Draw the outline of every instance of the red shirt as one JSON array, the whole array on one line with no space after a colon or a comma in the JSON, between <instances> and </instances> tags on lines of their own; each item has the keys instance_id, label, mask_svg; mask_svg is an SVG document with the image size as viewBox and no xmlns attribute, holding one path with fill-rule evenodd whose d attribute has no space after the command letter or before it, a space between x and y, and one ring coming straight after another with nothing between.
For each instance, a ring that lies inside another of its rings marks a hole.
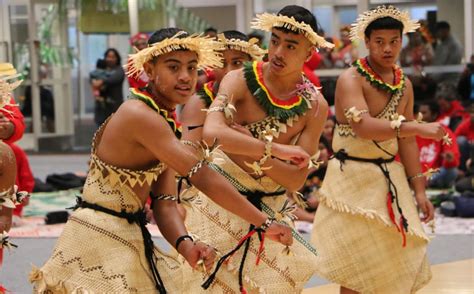
<instances>
[{"instance_id":1,"label":"red shirt","mask_svg":"<svg viewBox=\"0 0 474 294\"><path fill-rule=\"evenodd\" d=\"M10 120L14 126L14 130L12 135L8 138L3 140L5 143L10 144L20 140L23 135L25 127L24 123L24 119L23 115L20 110L17 106L12 106L15 105L16 103L12 96L10 103L10 104L14 104L12 105L5 105L4 110L0 110L4 115L6 118Z\"/></svg>"},{"instance_id":2,"label":"red shirt","mask_svg":"<svg viewBox=\"0 0 474 294\"><path fill-rule=\"evenodd\" d=\"M463 120L459 126L457 128L455 132L455 134L458 138L458 136L463 136L467 138L470 142L474 141L474 125L471 121L471 120L470 116L469 118Z\"/></svg>"},{"instance_id":3,"label":"red shirt","mask_svg":"<svg viewBox=\"0 0 474 294\"><path fill-rule=\"evenodd\" d=\"M449 168L457 167L460 162L460 154L458 146L456 141L456 137L452 131L448 128L444 127L445 130L449 135L452 139L452 143L450 146L444 145L442 141L436 141L432 139L428 139L419 137L416 138L420 153L420 164L421 162L423 173L430 168L438 168L442 167ZM454 159L450 162L445 159L442 155L447 152L451 152L454 156Z\"/></svg>"},{"instance_id":4,"label":"red shirt","mask_svg":"<svg viewBox=\"0 0 474 294\"><path fill-rule=\"evenodd\" d=\"M148 83L149 78L148 78L147 74L143 71L140 75L136 76L128 76L128 81L130 89L131 88L136 88L140 89L145 87ZM130 64L130 59L129 62Z\"/></svg>"},{"instance_id":5,"label":"red shirt","mask_svg":"<svg viewBox=\"0 0 474 294\"><path fill-rule=\"evenodd\" d=\"M18 186L18 191L25 191L29 193L33 192L33 190L35 183L33 175L29 163L26 153L18 146L14 144L9 144L10 148L11 148L15 155L16 162L17 168L16 185ZM16 215L21 216L23 205L17 205L13 212L15 216Z\"/></svg>"},{"instance_id":6,"label":"red shirt","mask_svg":"<svg viewBox=\"0 0 474 294\"><path fill-rule=\"evenodd\" d=\"M322 57L316 52L314 52L310 59L306 62L305 63L303 67L303 71L306 76L316 87L320 87L321 85L319 78L314 72L319 65L322 59Z\"/></svg>"},{"instance_id":7,"label":"red shirt","mask_svg":"<svg viewBox=\"0 0 474 294\"><path fill-rule=\"evenodd\" d=\"M442 112L438 117L437 122L449 127L451 117L461 117L465 119L470 117L469 113L466 112L464 108L460 103L459 101L455 100L451 102L451 108L445 112Z\"/></svg>"}]
</instances>

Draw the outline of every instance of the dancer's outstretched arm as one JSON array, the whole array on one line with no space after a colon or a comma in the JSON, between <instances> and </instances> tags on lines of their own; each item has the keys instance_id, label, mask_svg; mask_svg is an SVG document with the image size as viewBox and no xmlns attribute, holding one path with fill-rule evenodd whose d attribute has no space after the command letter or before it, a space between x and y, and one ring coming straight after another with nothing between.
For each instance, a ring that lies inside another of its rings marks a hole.
<instances>
[{"instance_id":1,"label":"dancer's outstretched arm","mask_svg":"<svg viewBox=\"0 0 474 294\"><path fill-rule=\"evenodd\" d=\"M146 129L148 132L134 132L137 141L156 156L156 158L163 162L183 176L189 175L190 171L199 161L191 150L190 150L177 139L164 118L160 117L153 111L138 110L128 112L126 118L130 123L139 125L141 129ZM239 216L248 222L258 227L262 225L266 220L267 216L256 208L241 195L223 176L204 165L190 176L191 183L204 193L220 206L229 211ZM292 244L291 230L288 227L276 224L272 224L267 231L267 236L284 244Z\"/></svg>"},{"instance_id":2,"label":"dancer's outstretched arm","mask_svg":"<svg viewBox=\"0 0 474 294\"><path fill-rule=\"evenodd\" d=\"M174 246L180 237L188 234L183 221L179 213L176 200L153 200L152 205L153 213L158 226L161 232L167 241ZM194 268L199 260L203 260L205 262L206 268L210 268L212 265L216 256L213 248L201 242L194 242L189 239L183 240L176 249L181 255L183 255L190 265ZM176 197L177 193L175 177L175 171L169 168L165 172L161 174L157 181L152 185L152 192L154 196L171 195Z\"/></svg>"},{"instance_id":3,"label":"dancer's outstretched arm","mask_svg":"<svg viewBox=\"0 0 474 294\"><path fill-rule=\"evenodd\" d=\"M258 161L263 155L265 150L265 143L255 138L246 135L232 128L222 112L216 111L211 111L207 116L204 126L203 135L204 140L211 144L216 138L224 151L230 153L248 156ZM220 85L218 94L209 109L211 110L225 105L225 98L227 97L230 103L237 105L244 95L247 88L242 70L236 70L228 73L223 79ZM309 154L299 146L292 146L275 143L272 146L272 155L283 160L289 160L297 165L301 168L307 166L309 159Z\"/></svg>"},{"instance_id":4,"label":"dancer's outstretched arm","mask_svg":"<svg viewBox=\"0 0 474 294\"><path fill-rule=\"evenodd\" d=\"M424 176L416 176L421 174L422 170L419 157L419 149L415 137L408 137L398 139L400 159L410 180L411 187L414 191L416 200L419 208L423 211L423 221L428 222L432 220L434 216L434 207L426 196L425 185L426 180ZM407 106L403 115L409 120L414 120L414 112L413 110L414 106L413 95L409 95L409 100ZM406 87L406 89L413 93L411 86L411 82Z\"/></svg>"},{"instance_id":5,"label":"dancer's outstretched arm","mask_svg":"<svg viewBox=\"0 0 474 294\"><path fill-rule=\"evenodd\" d=\"M355 68L349 68L339 77L336 86L335 98L337 107L342 110L354 107L358 110L368 110L369 108L365 100L362 87L359 81L359 75ZM396 131L390 125L389 121L380 119L373 117L368 113L363 113L359 122L350 121L351 126L357 136L364 139L380 141L396 138ZM441 140L444 135L444 130L439 123L432 123L420 124L415 121L404 122L400 128L400 137L407 137L420 136L426 138L431 138L437 140ZM406 79L406 89L409 101L413 101L413 91L410 80ZM337 115L338 121L344 123L348 122L343 115Z\"/></svg>"}]
</instances>

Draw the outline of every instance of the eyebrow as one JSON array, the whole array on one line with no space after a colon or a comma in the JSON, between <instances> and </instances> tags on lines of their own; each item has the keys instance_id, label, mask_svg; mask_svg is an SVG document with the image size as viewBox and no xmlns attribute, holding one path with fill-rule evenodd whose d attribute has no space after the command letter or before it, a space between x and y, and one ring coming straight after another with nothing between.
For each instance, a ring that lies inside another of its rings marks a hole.
<instances>
[{"instance_id":1,"label":"eyebrow","mask_svg":"<svg viewBox=\"0 0 474 294\"><path fill-rule=\"evenodd\" d=\"M291 39L286 39L283 41L297 45L299 44L299 42L295 40Z\"/></svg>"},{"instance_id":2,"label":"eyebrow","mask_svg":"<svg viewBox=\"0 0 474 294\"><path fill-rule=\"evenodd\" d=\"M181 61L177 59L171 58L167 59L163 62L167 63L176 62L177 63L181 63Z\"/></svg>"},{"instance_id":3,"label":"eyebrow","mask_svg":"<svg viewBox=\"0 0 474 294\"><path fill-rule=\"evenodd\" d=\"M383 37L378 36L380 37L375 37L376 40L385 40L385 38ZM401 37L399 36L395 36L391 38L389 39L391 40L398 39Z\"/></svg>"},{"instance_id":4,"label":"eyebrow","mask_svg":"<svg viewBox=\"0 0 474 294\"><path fill-rule=\"evenodd\" d=\"M299 42L295 40L291 39L284 39L285 42L291 43L297 45L299 44ZM272 33L271 37L273 37L279 40L281 39L280 37L273 33Z\"/></svg>"},{"instance_id":5,"label":"eyebrow","mask_svg":"<svg viewBox=\"0 0 474 294\"><path fill-rule=\"evenodd\" d=\"M168 63L174 62L179 63L183 63L179 60L174 58L170 58L168 59L167 59L163 62ZM192 60L187 63L189 64L193 63L197 63L199 62L195 59Z\"/></svg>"}]
</instances>

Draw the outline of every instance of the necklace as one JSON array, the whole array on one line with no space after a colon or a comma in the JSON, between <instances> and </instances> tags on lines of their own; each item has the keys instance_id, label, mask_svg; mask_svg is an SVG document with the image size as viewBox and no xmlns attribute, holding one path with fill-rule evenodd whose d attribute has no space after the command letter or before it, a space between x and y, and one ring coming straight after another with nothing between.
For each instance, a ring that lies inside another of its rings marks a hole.
<instances>
[{"instance_id":1,"label":"necklace","mask_svg":"<svg viewBox=\"0 0 474 294\"><path fill-rule=\"evenodd\" d=\"M210 81L212 82L205 83L201 89L197 92L197 94L204 102L207 108L211 105L214 100L217 93L218 87L218 83L214 81Z\"/></svg>"},{"instance_id":2,"label":"necklace","mask_svg":"<svg viewBox=\"0 0 474 294\"><path fill-rule=\"evenodd\" d=\"M365 58L361 58L355 61L353 65L357 68L357 70L361 75L365 77L368 82L375 87L389 92L389 93L394 94L399 91L403 89L405 84L405 76L402 69L396 65L393 65L394 82L391 84L384 82L380 75L376 72L373 69L370 65L367 57Z\"/></svg>"},{"instance_id":3,"label":"necklace","mask_svg":"<svg viewBox=\"0 0 474 294\"><path fill-rule=\"evenodd\" d=\"M143 102L155 111L164 118L168 123L177 137L180 138L182 132L180 123L176 120L176 114L174 110L170 111L160 108L152 97L149 93L135 88L130 88L130 94L129 98L139 100Z\"/></svg>"},{"instance_id":4,"label":"necklace","mask_svg":"<svg viewBox=\"0 0 474 294\"><path fill-rule=\"evenodd\" d=\"M263 76L263 62L254 62L244 64L244 74L249 90L269 116L273 116L280 120L285 121L287 120L303 114L311 107L308 97L313 95L309 93L302 93L301 91L296 91L296 94L289 99L283 100L273 95L266 85ZM302 91L306 92L306 90Z\"/></svg>"}]
</instances>

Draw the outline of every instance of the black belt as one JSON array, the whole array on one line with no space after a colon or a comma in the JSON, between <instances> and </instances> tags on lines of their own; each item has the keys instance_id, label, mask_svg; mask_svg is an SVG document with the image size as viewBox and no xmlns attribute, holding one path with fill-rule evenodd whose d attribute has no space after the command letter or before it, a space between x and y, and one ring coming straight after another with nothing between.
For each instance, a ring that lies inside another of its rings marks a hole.
<instances>
[{"instance_id":1,"label":"black belt","mask_svg":"<svg viewBox=\"0 0 474 294\"><path fill-rule=\"evenodd\" d=\"M240 263L239 270L239 288L243 294L243 271L246 258L249 250L250 242L251 237L247 237L244 242L240 242L237 246L218 260L216 267L214 271L202 285L203 289L208 289L214 280L218 271L225 260L236 252L245 244L243 255ZM262 211L262 198L266 197L279 196L285 195L286 190L268 193L261 191L238 191L243 195L247 197L248 201L252 203L255 207ZM262 231L257 229L257 233L260 243L262 240ZM250 235L255 229L255 225L250 225L248 232Z\"/></svg>"},{"instance_id":2,"label":"black belt","mask_svg":"<svg viewBox=\"0 0 474 294\"><path fill-rule=\"evenodd\" d=\"M399 204L398 194L397 189L390 176L389 169L388 171L387 163L390 163L394 161L395 157L393 156L387 159L382 158L378 158L372 159L356 157L348 155L344 149L341 149L332 156L340 161L340 169L342 170L343 165L347 159L348 160L360 162L371 163L376 165L380 168L388 183L389 189L387 200L387 207L389 215L391 220L397 228L402 234L403 242L403 246L407 245L406 244L406 238L405 234L408 230L408 224L407 220L403 214L402 210ZM398 211L400 215L400 224L396 223L392 205L392 203L395 201Z\"/></svg>"},{"instance_id":3,"label":"black belt","mask_svg":"<svg viewBox=\"0 0 474 294\"><path fill-rule=\"evenodd\" d=\"M165 294L166 290L162 281L155 263L156 258L157 258L154 252L154 244L151 235L146 227L147 222L145 213L142 209L133 213L127 212L124 210L118 212L96 204L84 201L81 197L77 197L77 203L75 207L73 207L74 210L78 208L87 208L102 212L114 216L125 219L131 224L134 223L138 224L141 230L144 242L145 255L150 267L155 284L155 288L159 291L160 294Z\"/></svg>"}]
</instances>

